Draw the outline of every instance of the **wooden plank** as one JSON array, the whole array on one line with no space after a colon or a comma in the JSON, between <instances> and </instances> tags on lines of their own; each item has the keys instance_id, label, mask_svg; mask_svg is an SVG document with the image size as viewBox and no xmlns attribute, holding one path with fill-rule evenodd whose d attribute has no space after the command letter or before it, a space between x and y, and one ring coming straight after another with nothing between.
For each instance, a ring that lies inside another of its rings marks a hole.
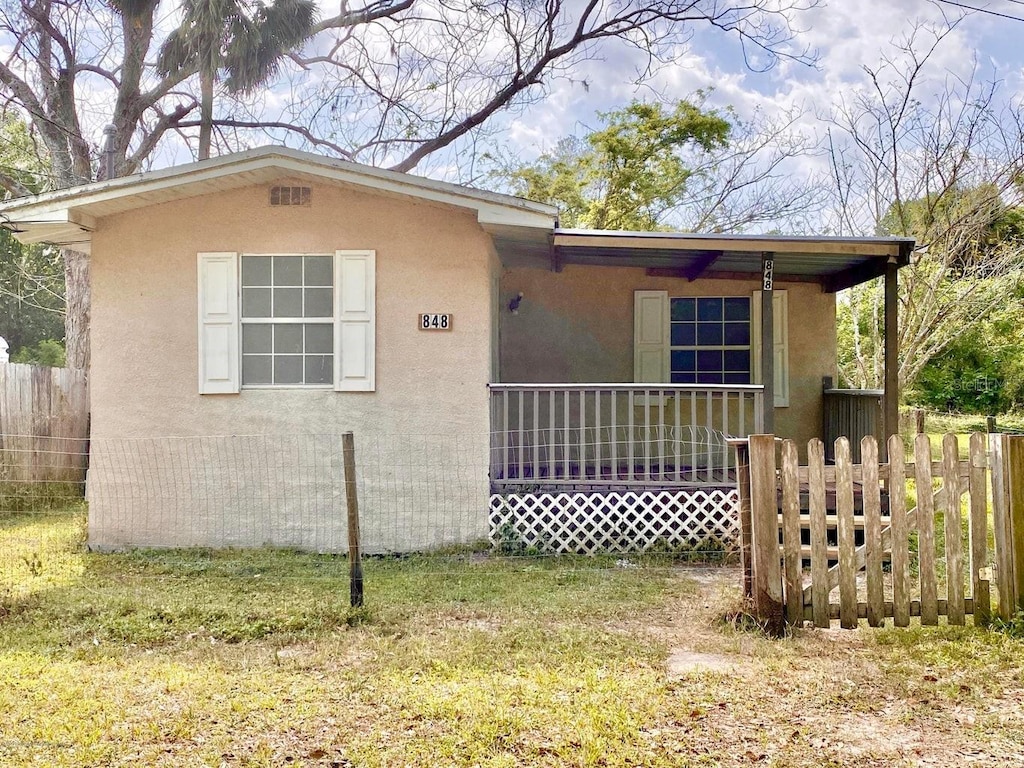
<instances>
[{"instance_id":1,"label":"wooden plank","mask_svg":"<svg viewBox=\"0 0 1024 768\"><path fill-rule=\"evenodd\" d=\"M888 499L891 536L891 565L893 596L893 611L894 625L898 627L908 627L910 618L910 568L908 522L905 509L906 505L905 480L889 485ZM904 448L902 439L894 434L889 440L889 463L893 477L904 477Z\"/></svg>"},{"instance_id":2,"label":"wooden plank","mask_svg":"<svg viewBox=\"0 0 1024 768\"><path fill-rule=\"evenodd\" d=\"M864 520L865 518L866 575L868 610L868 624L875 628L884 624L883 601L881 521L880 482L878 477L879 455L877 440L873 435L865 435L861 441L861 460L864 474L863 497Z\"/></svg>"},{"instance_id":3,"label":"wooden plank","mask_svg":"<svg viewBox=\"0 0 1024 768\"><path fill-rule=\"evenodd\" d=\"M839 554L840 621L842 628L853 628L857 626L856 606L857 602L856 583L855 543L853 522L854 510L854 496L851 467L852 461L850 444L848 438L840 437L835 440L835 453L837 472L836 497L839 520L838 534Z\"/></svg>"},{"instance_id":4,"label":"wooden plank","mask_svg":"<svg viewBox=\"0 0 1024 768\"><path fill-rule=\"evenodd\" d=\"M967 480L970 476L970 460L960 460L958 464L958 476L963 480ZM855 485L863 482L863 471L861 465L852 466L852 474ZM916 479L916 463L908 462L904 465L906 479ZM825 467L825 475L827 483L834 484L836 475L836 468L832 464ZM929 462L930 470L934 476L938 477L942 474L943 466L941 461ZM882 464L879 468L879 476L881 480L888 480L890 471L888 465ZM801 467L799 474L800 482L805 484L808 480L806 468Z\"/></svg>"},{"instance_id":5,"label":"wooden plank","mask_svg":"<svg viewBox=\"0 0 1024 768\"><path fill-rule=\"evenodd\" d=\"M825 521L826 527L830 529L835 529L838 525L838 515L826 512ZM799 516L800 525L805 529L809 527L811 519L809 513L801 513ZM854 529L859 529L866 528L866 522L862 515L855 515L854 524ZM891 517L887 514L880 516L880 522L883 527L891 524ZM779 515L779 523L782 524L783 518L781 512Z\"/></svg>"},{"instance_id":6,"label":"wooden plank","mask_svg":"<svg viewBox=\"0 0 1024 768\"><path fill-rule=\"evenodd\" d=\"M749 445L745 443L736 443L737 463L737 489L739 500L741 559L743 574L743 595L748 599L753 597L752 558L752 532L750 486Z\"/></svg>"},{"instance_id":7,"label":"wooden plank","mask_svg":"<svg viewBox=\"0 0 1024 768\"><path fill-rule=\"evenodd\" d=\"M1009 554L1011 563L1013 606L1014 612L1024 610L1024 436L1007 436L1005 463L1004 469L1008 486L1007 508L1009 525Z\"/></svg>"},{"instance_id":8,"label":"wooden plank","mask_svg":"<svg viewBox=\"0 0 1024 768\"><path fill-rule=\"evenodd\" d=\"M837 564L828 569L828 586L830 590L837 588L839 581L839 568ZM932 494L932 510L945 503L945 489L939 488ZM909 529L913 530L917 524L918 508L916 506L906 513L906 520ZM855 551L857 569L863 568L866 563L866 553L865 548L862 544ZM883 549L888 549L891 544L891 528L887 527L882 530ZM811 586L806 586L805 591L805 600L810 600Z\"/></svg>"},{"instance_id":9,"label":"wooden plank","mask_svg":"<svg viewBox=\"0 0 1024 768\"><path fill-rule=\"evenodd\" d=\"M787 621L791 624L801 624L803 617L803 575L802 571L799 485L797 471L799 464L797 446L793 440L785 440L782 445L782 502L784 565L784 589Z\"/></svg>"},{"instance_id":10,"label":"wooden plank","mask_svg":"<svg viewBox=\"0 0 1024 768\"><path fill-rule=\"evenodd\" d=\"M827 545L824 551L828 561L838 561L839 553L839 546ZM811 560L813 549L808 543L800 547L801 556L806 560ZM883 552L882 557L883 563L888 561L888 553ZM779 552L781 558L784 554L784 547L780 544Z\"/></svg>"},{"instance_id":11,"label":"wooden plank","mask_svg":"<svg viewBox=\"0 0 1024 768\"><path fill-rule=\"evenodd\" d=\"M824 443L819 439L812 439L808 444L810 538L811 550L811 601L813 609L812 618L816 627L828 627L830 623L828 611L830 589L828 585L828 566L825 512L826 500L826 491L824 475Z\"/></svg>"},{"instance_id":12,"label":"wooden plank","mask_svg":"<svg viewBox=\"0 0 1024 768\"><path fill-rule=\"evenodd\" d=\"M754 435L749 437L751 473L753 596L755 614L770 633L780 634L784 625L781 568L778 552L779 532L777 521L777 507L774 435Z\"/></svg>"},{"instance_id":13,"label":"wooden plank","mask_svg":"<svg viewBox=\"0 0 1024 768\"><path fill-rule=\"evenodd\" d=\"M857 603L857 615L859 619L867 619L868 605L862 601ZM910 615L916 617L921 615L921 603L917 599L910 602ZM830 604L829 609L829 615L831 619L839 619L841 609L838 604ZM883 610L886 616L893 616L893 601L884 601ZM945 615L947 607L946 600L940 598L937 602L940 615ZM965 607L968 613L972 612L974 608L973 598L965 598ZM805 609L805 619L809 619L810 606Z\"/></svg>"},{"instance_id":14,"label":"wooden plank","mask_svg":"<svg viewBox=\"0 0 1024 768\"><path fill-rule=\"evenodd\" d=\"M921 602L922 606L921 623L927 625L938 624L936 561L934 526L934 511L932 490L931 455L930 442L927 433L915 437L915 461L918 509L917 521L918 527L919 578L921 587Z\"/></svg>"},{"instance_id":15,"label":"wooden plank","mask_svg":"<svg viewBox=\"0 0 1024 768\"><path fill-rule=\"evenodd\" d=\"M350 607L362 607L364 600L363 571L361 561L360 532L354 444L354 436L351 431L342 434L343 452L344 480L345 485L348 531L348 544L350 575Z\"/></svg>"},{"instance_id":16,"label":"wooden plank","mask_svg":"<svg viewBox=\"0 0 1024 768\"><path fill-rule=\"evenodd\" d=\"M999 434L993 434L989 436L994 541L999 617L1005 621L1009 621L1014 613L1013 576L1013 563L1010 551L1011 542L1009 524L1008 497L1008 480L1005 468L1008 436Z\"/></svg>"},{"instance_id":17,"label":"wooden plank","mask_svg":"<svg viewBox=\"0 0 1024 768\"><path fill-rule=\"evenodd\" d=\"M987 567L987 503L985 470L986 464L985 435L976 432L970 435L969 450L971 473L969 482L970 512L969 538L970 544L970 567L971 593L974 599L974 625L986 626L991 620L991 606L988 580L982 577L982 569Z\"/></svg>"},{"instance_id":18,"label":"wooden plank","mask_svg":"<svg viewBox=\"0 0 1024 768\"><path fill-rule=\"evenodd\" d=\"M964 605L964 571L963 562L961 496L960 485L957 469L959 450L956 434L948 433L943 438L942 444L943 458L943 483L946 489L946 503L944 511L945 553L948 609L948 623L955 625L965 624Z\"/></svg>"}]
</instances>

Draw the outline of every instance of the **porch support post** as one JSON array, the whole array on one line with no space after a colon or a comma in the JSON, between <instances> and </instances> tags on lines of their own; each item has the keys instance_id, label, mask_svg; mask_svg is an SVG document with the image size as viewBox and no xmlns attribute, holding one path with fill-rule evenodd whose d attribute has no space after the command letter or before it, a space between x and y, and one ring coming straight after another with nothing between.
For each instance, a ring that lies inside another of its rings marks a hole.
<instances>
[{"instance_id":1,"label":"porch support post","mask_svg":"<svg viewBox=\"0 0 1024 768\"><path fill-rule=\"evenodd\" d=\"M892 435L899 434L899 380L898 375L899 371L898 306L898 265L895 258L890 257L886 264L884 280L884 386L883 409L883 440L880 447L884 446ZM887 456L883 455L882 459L887 461Z\"/></svg>"},{"instance_id":2,"label":"porch support post","mask_svg":"<svg viewBox=\"0 0 1024 768\"><path fill-rule=\"evenodd\" d=\"M761 346L760 350L764 409L763 428L765 434L774 434L774 321L773 317L774 305L773 297L774 267L774 253L764 251L762 260L761 326L760 330Z\"/></svg>"}]
</instances>

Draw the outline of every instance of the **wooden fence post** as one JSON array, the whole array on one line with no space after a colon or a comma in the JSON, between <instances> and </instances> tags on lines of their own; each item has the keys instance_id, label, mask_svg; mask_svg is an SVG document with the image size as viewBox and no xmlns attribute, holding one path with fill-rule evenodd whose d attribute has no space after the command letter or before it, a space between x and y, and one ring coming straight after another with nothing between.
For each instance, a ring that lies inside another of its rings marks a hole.
<instances>
[{"instance_id":1,"label":"wooden fence post","mask_svg":"<svg viewBox=\"0 0 1024 768\"><path fill-rule=\"evenodd\" d=\"M921 625L938 625L937 573L934 523L935 519L934 498L930 492L921 493L920 489L932 489L932 477L931 448L929 438L925 433L915 438L915 477L917 490L919 561L919 576L921 595Z\"/></svg>"},{"instance_id":2,"label":"wooden fence post","mask_svg":"<svg viewBox=\"0 0 1024 768\"><path fill-rule=\"evenodd\" d=\"M348 531L350 575L350 607L361 607L363 603L363 574L361 564L358 505L354 445L354 436L352 432L345 432L342 436Z\"/></svg>"},{"instance_id":3,"label":"wooden fence post","mask_svg":"<svg viewBox=\"0 0 1024 768\"><path fill-rule=\"evenodd\" d=\"M811 593L812 615L815 627L828 628L830 624L829 588L827 541L825 458L825 447L822 440L815 438L808 442L808 500L810 523L811 569L812 589Z\"/></svg>"},{"instance_id":4,"label":"wooden fence post","mask_svg":"<svg viewBox=\"0 0 1024 768\"><path fill-rule=\"evenodd\" d=\"M837 530L840 600L840 624L842 628L857 628L858 618L854 521L854 498L851 448L849 440L845 437L840 437L835 440Z\"/></svg>"},{"instance_id":5,"label":"wooden fence post","mask_svg":"<svg viewBox=\"0 0 1024 768\"><path fill-rule=\"evenodd\" d=\"M969 467L970 521L969 530L971 591L974 599L973 614L975 626L983 626L990 623L991 613L990 582L988 578L983 576L983 569L987 570L988 553L987 548L988 509L985 483L987 463L986 461L985 436L977 432L970 435L969 450Z\"/></svg>"},{"instance_id":6,"label":"wooden fence post","mask_svg":"<svg viewBox=\"0 0 1024 768\"><path fill-rule=\"evenodd\" d=\"M1005 480L1008 487L1006 510L1006 520L1008 524L1008 553L1010 562L1008 581L1011 585L1011 608L1013 612L1024 610L1024 436L1004 436L1005 442L1004 464Z\"/></svg>"},{"instance_id":7,"label":"wooden fence post","mask_svg":"<svg viewBox=\"0 0 1024 768\"><path fill-rule=\"evenodd\" d=\"M749 437L752 533L753 595L755 613L770 634L782 634L784 627L783 600L778 514L775 451L775 437L769 433Z\"/></svg>"},{"instance_id":8,"label":"wooden fence post","mask_svg":"<svg viewBox=\"0 0 1024 768\"><path fill-rule=\"evenodd\" d=\"M1008 621L1014 613L1013 576L1013 563L1010 553L1010 545L1008 503L1008 481L1005 464L1007 435L993 434L989 436L991 460L991 474L995 570L998 598L998 615L1003 621Z\"/></svg>"},{"instance_id":9,"label":"wooden fence post","mask_svg":"<svg viewBox=\"0 0 1024 768\"><path fill-rule=\"evenodd\" d=\"M959 448L956 435L948 432L942 440L942 474L946 500L944 512L944 526L947 592L947 622L952 625L965 625L964 572L962 550L961 492L959 473Z\"/></svg>"},{"instance_id":10,"label":"wooden fence post","mask_svg":"<svg viewBox=\"0 0 1024 768\"><path fill-rule=\"evenodd\" d=\"M750 459L749 448L746 438L733 441L737 458L737 486L739 501L738 509L740 521L740 550L743 575L743 594L745 598L753 598L753 568L751 547L752 543L752 532L750 486Z\"/></svg>"},{"instance_id":11,"label":"wooden fence post","mask_svg":"<svg viewBox=\"0 0 1024 768\"><path fill-rule=\"evenodd\" d=\"M925 434L925 411L922 409L915 409L914 413L915 415L915 434Z\"/></svg>"},{"instance_id":12,"label":"wooden fence post","mask_svg":"<svg viewBox=\"0 0 1024 768\"><path fill-rule=\"evenodd\" d=\"M911 611L910 588L909 532L906 516L906 486L905 449L901 436L894 435L889 438L889 477L888 496L890 523L891 563L893 594L893 609L894 627L909 627Z\"/></svg>"},{"instance_id":13,"label":"wooden fence post","mask_svg":"<svg viewBox=\"0 0 1024 768\"><path fill-rule=\"evenodd\" d=\"M791 440L784 440L782 447L782 500L784 557L783 562L786 609L786 617L789 625L802 626L804 612L800 502L799 466L797 444Z\"/></svg>"},{"instance_id":14,"label":"wooden fence post","mask_svg":"<svg viewBox=\"0 0 1024 768\"><path fill-rule=\"evenodd\" d=\"M863 480L862 487L862 498L864 526L865 565L867 596L867 617L869 626L875 627L884 626L884 597L882 559L883 551L881 532L881 513L879 455L879 447L873 436L864 436L861 441L861 453ZM899 485L890 483L889 488L898 490Z\"/></svg>"}]
</instances>

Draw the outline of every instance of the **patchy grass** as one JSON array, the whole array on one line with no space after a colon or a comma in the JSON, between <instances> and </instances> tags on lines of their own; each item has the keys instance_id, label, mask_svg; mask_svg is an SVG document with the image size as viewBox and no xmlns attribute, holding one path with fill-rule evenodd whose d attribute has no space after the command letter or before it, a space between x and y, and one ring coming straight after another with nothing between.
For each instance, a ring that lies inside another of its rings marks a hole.
<instances>
[{"instance_id":1,"label":"patchy grass","mask_svg":"<svg viewBox=\"0 0 1024 768\"><path fill-rule=\"evenodd\" d=\"M0 518L0 558L7 591L0 599L0 764L7 766L281 766L635 766L772 765L776 766L957 764L1004 765L1024 758L1024 686L1019 661L1024 644L1008 635L971 628L799 631L780 641L719 619L735 606L739 573L733 568L618 567L614 559L497 558L471 554L367 561L367 609L349 610L345 559L280 551L89 554L81 549L79 517ZM667 672L666 663L681 648L684 658L718 658L729 672L695 666Z\"/></svg>"}]
</instances>

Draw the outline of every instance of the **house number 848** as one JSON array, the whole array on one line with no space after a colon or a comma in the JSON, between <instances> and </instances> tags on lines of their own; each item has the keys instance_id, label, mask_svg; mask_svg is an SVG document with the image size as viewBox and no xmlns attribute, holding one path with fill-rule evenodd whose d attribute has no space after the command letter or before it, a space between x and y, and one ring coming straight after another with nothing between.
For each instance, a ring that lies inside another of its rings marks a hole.
<instances>
[{"instance_id":1,"label":"house number 848","mask_svg":"<svg viewBox=\"0 0 1024 768\"><path fill-rule=\"evenodd\" d=\"M446 313L425 313L419 315L419 328L422 330L450 330L451 326L451 315Z\"/></svg>"}]
</instances>

